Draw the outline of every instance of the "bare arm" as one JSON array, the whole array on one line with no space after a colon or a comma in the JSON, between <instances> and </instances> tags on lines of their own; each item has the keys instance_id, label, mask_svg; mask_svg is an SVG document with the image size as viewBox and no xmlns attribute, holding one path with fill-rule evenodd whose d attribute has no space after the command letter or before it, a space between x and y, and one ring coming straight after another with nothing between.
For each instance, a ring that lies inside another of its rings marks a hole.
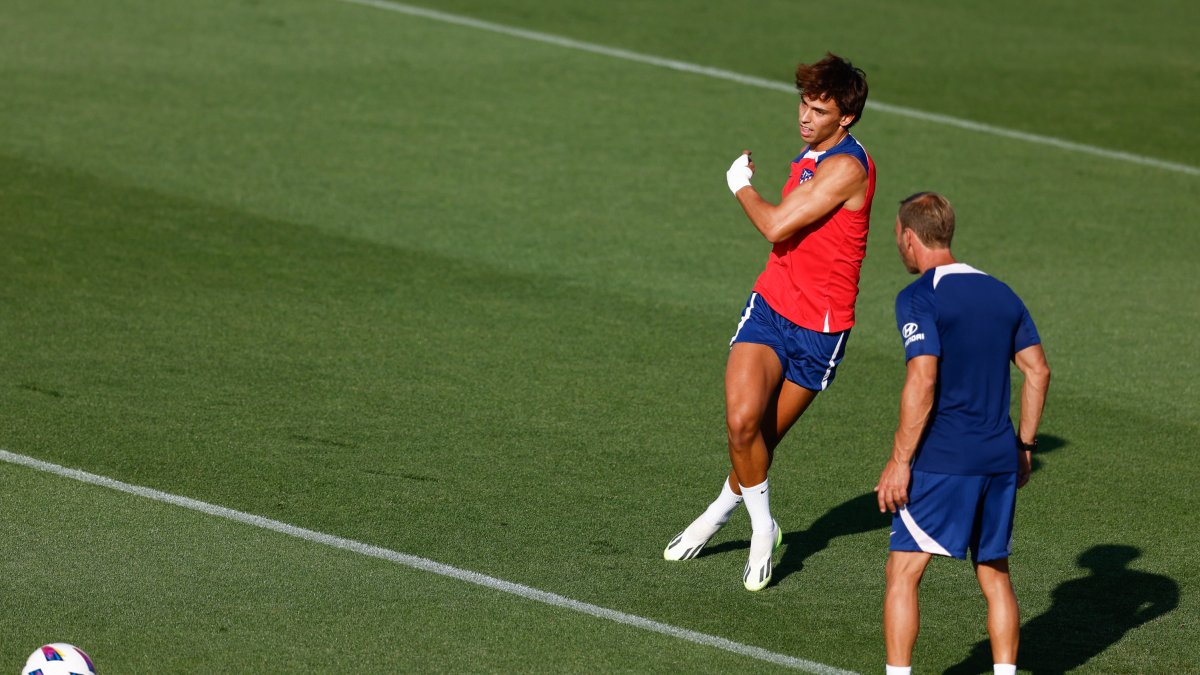
<instances>
[{"instance_id":1,"label":"bare arm","mask_svg":"<svg viewBox=\"0 0 1200 675\"><path fill-rule=\"evenodd\" d=\"M1022 444L1031 444L1035 439L1043 411L1051 375L1042 347L1039 343L1015 353L1014 361L1025 378L1021 390L1020 419L1018 429L1018 438ZM1030 451L1020 451L1020 465L1018 479L1018 487L1022 487L1028 482L1031 465Z\"/></svg>"},{"instance_id":2,"label":"bare arm","mask_svg":"<svg viewBox=\"0 0 1200 675\"><path fill-rule=\"evenodd\" d=\"M932 409L937 378L938 357L930 355L921 355L908 360L906 378L902 391L898 426L894 436L892 454L875 488L880 512L896 511L907 503L911 472L910 465Z\"/></svg>"},{"instance_id":3,"label":"bare arm","mask_svg":"<svg viewBox=\"0 0 1200 675\"><path fill-rule=\"evenodd\" d=\"M736 197L753 224L768 241L777 243L786 239L802 229L818 221L860 194L864 194L867 183L867 173L856 159L847 155L836 155L822 162L813 178L799 185L788 194L778 206L766 201L752 186L743 187L736 192Z\"/></svg>"}]
</instances>

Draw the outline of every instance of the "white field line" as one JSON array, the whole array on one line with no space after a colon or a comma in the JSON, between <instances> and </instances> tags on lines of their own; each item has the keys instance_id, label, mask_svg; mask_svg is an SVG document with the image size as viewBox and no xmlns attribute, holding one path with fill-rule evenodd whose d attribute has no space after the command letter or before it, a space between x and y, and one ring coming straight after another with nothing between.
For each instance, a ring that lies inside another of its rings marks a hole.
<instances>
[{"instance_id":1,"label":"white field line","mask_svg":"<svg viewBox=\"0 0 1200 675\"><path fill-rule=\"evenodd\" d=\"M760 88L791 93L796 93L793 85L719 69L576 40L560 36L505 25L387 0L339 0L348 3L362 5L567 48L729 81ZM1196 176L1200 176L1200 167L1119 151L1112 150L1038 134L1029 133L882 102L868 101L867 109L1035 144Z\"/></svg>"},{"instance_id":2,"label":"white field line","mask_svg":"<svg viewBox=\"0 0 1200 675\"><path fill-rule=\"evenodd\" d=\"M765 649L678 627L576 600L516 583L454 567L416 556L296 526L259 516L66 467L0 449L0 461L115 490L207 514L239 523L277 532L311 542L349 551L518 596L525 599L571 610L597 618L604 619L797 670L824 675L854 675L853 671L846 671L815 662L769 651Z\"/></svg>"}]
</instances>

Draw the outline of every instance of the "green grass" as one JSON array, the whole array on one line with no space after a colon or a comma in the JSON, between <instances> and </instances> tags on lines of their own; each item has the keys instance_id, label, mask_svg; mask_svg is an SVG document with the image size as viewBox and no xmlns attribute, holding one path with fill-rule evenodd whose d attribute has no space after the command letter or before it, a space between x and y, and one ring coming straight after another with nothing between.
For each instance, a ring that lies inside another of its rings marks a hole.
<instances>
[{"instance_id":1,"label":"green grass","mask_svg":"<svg viewBox=\"0 0 1200 675\"><path fill-rule=\"evenodd\" d=\"M1191 644L1197 625L1197 544L1185 524L1196 508L1198 297L1196 178L877 113L855 128L879 165L879 186L857 325L837 381L792 433L773 471L774 510L787 533L775 585L753 596L738 584L747 538L743 515L690 565L663 564L660 548L715 493L724 470L721 373L729 334L768 248L725 192L720 173L743 146L755 149L760 189L776 192L798 147L791 96L332 1L155 3L127 0L100 4L17 2L0 9L2 66L0 162L0 341L0 448L454 565L643 617L847 669L876 672L883 660L879 621L887 530L868 497L889 446L903 366L890 303L907 280L890 239L895 202L920 188L944 191L959 210L958 257L1009 282L1032 308L1056 374L1044 426L1048 448L1021 499L1013 572L1028 626L1023 666L1111 672L1200 672ZM68 639L91 651L102 671L255 672L357 668L386 671L714 671L763 666L753 660L6 464L0 668L14 669L39 642ZM864 3L817 44L804 27L816 17L791 4L766 3L745 17L682 4L458 2L438 4L443 10L786 81L795 60L839 49L867 69L877 99L1196 165L1195 88L1181 86L1200 66L1183 30L1191 5L1152 2L1111 49L1082 49L1112 36L1112 9L942 9ZM939 560L926 580L920 671L968 663L986 634L969 566ZM1090 576L1078 559L1099 545L1108 574ZM1124 569L1117 545L1141 554ZM1140 601L1167 613L1136 614Z\"/></svg>"},{"instance_id":2,"label":"green grass","mask_svg":"<svg viewBox=\"0 0 1200 675\"><path fill-rule=\"evenodd\" d=\"M23 660L20 647L42 644L50 636L86 646L101 672L328 672L359 667L373 672L512 670L587 670L590 664L617 663L626 658L645 663L672 663L693 669L738 667L740 658L716 649L701 649L676 639L558 609L382 561L370 559L96 487L80 485L5 465L0 472L9 488L0 500L8 516L0 529L12 554L5 557L5 661L13 673Z\"/></svg>"},{"instance_id":3,"label":"green grass","mask_svg":"<svg viewBox=\"0 0 1200 675\"><path fill-rule=\"evenodd\" d=\"M789 82L797 59L815 59L828 49L847 56L869 73L872 96L879 101L1196 165L1200 150L1191 111L1200 105L1200 91L1190 85L1200 74L1191 32L1200 19L1200 6L1176 0L1150 0L1134 6L1115 0L1090 1L1085 8L1066 0L1008 3L962 3L865 1L848 4L763 0L750 7L727 3L641 2L636 0L533 2L526 0L442 0L428 5L493 21Z\"/></svg>"}]
</instances>

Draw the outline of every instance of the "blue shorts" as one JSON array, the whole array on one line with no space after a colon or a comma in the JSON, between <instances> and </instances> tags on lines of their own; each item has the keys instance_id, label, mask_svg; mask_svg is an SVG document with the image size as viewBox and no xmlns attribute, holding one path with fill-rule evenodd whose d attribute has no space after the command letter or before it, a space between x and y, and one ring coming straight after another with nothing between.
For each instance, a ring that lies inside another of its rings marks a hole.
<instances>
[{"instance_id":1,"label":"blue shorts","mask_svg":"<svg viewBox=\"0 0 1200 675\"><path fill-rule=\"evenodd\" d=\"M834 380L837 366L844 356L850 329L836 333L824 333L807 329L797 325L775 312L759 294L753 292L748 300L737 329L730 343L730 347L739 342L767 345L775 351L783 367L785 378L805 388L815 391L822 391Z\"/></svg>"},{"instance_id":2,"label":"blue shorts","mask_svg":"<svg viewBox=\"0 0 1200 675\"><path fill-rule=\"evenodd\" d=\"M965 559L969 547L976 563L1010 557L1016 498L1017 474L965 475L940 474L913 470L908 504L894 515L890 547L891 551L919 551Z\"/></svg>"}]
</instances>

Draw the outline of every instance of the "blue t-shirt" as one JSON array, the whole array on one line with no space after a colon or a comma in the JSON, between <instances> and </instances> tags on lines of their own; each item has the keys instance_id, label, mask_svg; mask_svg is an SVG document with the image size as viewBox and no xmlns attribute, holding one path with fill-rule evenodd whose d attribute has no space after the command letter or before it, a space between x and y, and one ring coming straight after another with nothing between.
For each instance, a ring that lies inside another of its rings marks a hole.
<instances>
[{"instance_id":1,"label":"blue t-shirt","mask_svg":"<svg viewBox=\"0 0 1200 675\"><path fill-rule=\"evenodd\" d=\"M924 436L919 443L913 469L929 472L968 475L1001 473L1017 471L1016 437L1010 417L1010 363L1017 352L1041 342L1033 322L1023 302L1007 285L967 265L958 262L929 270L897 295L895 312L907 359L925 354L939 357L934 403Z\"/></svg>"}]
</instances>

